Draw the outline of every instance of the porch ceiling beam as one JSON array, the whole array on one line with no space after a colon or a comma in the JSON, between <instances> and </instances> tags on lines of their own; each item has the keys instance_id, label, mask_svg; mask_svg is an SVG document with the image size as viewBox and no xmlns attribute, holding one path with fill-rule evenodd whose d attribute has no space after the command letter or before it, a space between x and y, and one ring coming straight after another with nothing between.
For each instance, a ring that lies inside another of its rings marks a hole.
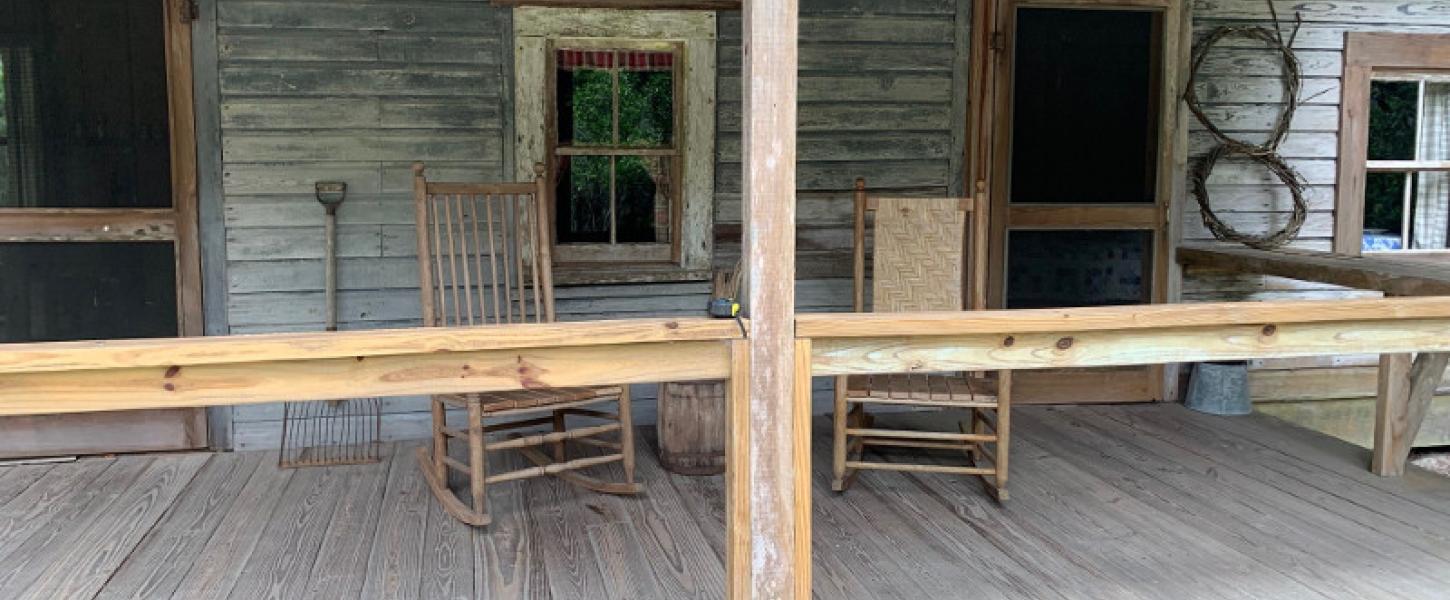
<instances>
[{"instance_id":1,"label":"porch ceiling beam","mask_svg":"<svg viewBox=\"0 0 1450 600\"><path fill-rule=\"evenodd\" d=\"M738 352L747 358L746 371L737 367L732 378L732 420L731 434L746 438L727 447L727 597L733 599L807 599L811 597L810 486L808 425L808 409L801 414L797 378L806 378L804 401L809 402L808 362L796 360L797 343L794 328L795 228L798 32L797 0L745 0L742 4L742 174L745 271L752 332Z\"/></svg>"}]
</instances>

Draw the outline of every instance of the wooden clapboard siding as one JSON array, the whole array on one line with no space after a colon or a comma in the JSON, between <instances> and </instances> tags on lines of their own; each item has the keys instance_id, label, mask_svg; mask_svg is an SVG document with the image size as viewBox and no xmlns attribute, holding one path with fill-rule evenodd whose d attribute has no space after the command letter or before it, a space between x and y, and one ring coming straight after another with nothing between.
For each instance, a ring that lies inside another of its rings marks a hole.
<instances>
[{"instance_id":1,"label":"wooden clapboard siding","mask_svg":"<svg viewBox=\"0 0 1450 600\"><path fill-rule=\"evenodd\" d=\"M1297 247L1328 249L1334 232L1334 203L1344 38L1351 31L1450 33L1450 2L1409 2L1363 1L1308 3L1275 1L1288 35L1296 10L1305 21L1293 44L1304 70L1302 103L1280 152L1305 178L1309 213ZM1301 361L1259 361L1251 378L1251 390L1262 411L1365 445L1370 443L1376 362L1349 361L1354 367L1320 363L1307 368ZM1198 89L1207 113L1225 130L1249 140L1262 140L1276 117L1282 95L1278 57L1255 42L1232 38L1224 40L1203 65ZM1215 207L1227 223L1242 230L1263 231L1283 224L1291 205L1287 190L1262 169L1228 162L1217 168L1209 184ZM1192 268L1185 273L1182 298L1189 301L1312 299L1377 295L1330 285L1267 276L1235 275ZM1269 25L1268 9L1261 0L1195 0L1194 5L1195 40L1221 25ZM1442 399L1428 415L1419 444L1450 444L1450 407ZM1190 198L1184 212L1184 240L1212 239L1199 218L1196 205ZM1189 151L1196 157L1214 146L1214 140L1193 120Z\"/></svg>"},{"instance_id":2,"label":"wooden clapboard siding","mask_svg":"<svg viewBox=\"0 0 1450 600\"><path fill-rule=\"evenodd\" d=\"M959 192L965 88L965 48L959 44L970 4L965 0L899 1L889 0L813 0L800 2L797 168L797 311L850 310L852 182L864 176L870 186L926 195ZM718 127L715 212L716 266L733 266L740 254L741 225L740 164L741 99L740 60L741 16L737 13L719 14Z\"/></svg>"},{"instance_id":3,"label":"wooden clapboard siding","mask_svg":"<svg viewBox=\"0 0 1450 600\"><path fill-rule=\"evenodd\" d=\"M1293 43L1305 75L1301 104L1280 152L1303 176L1308 185L1306 198L1310 211L1298 243L1300 247L1328 247L1334 231L1334 200L1344 35L1351 31L1385 31L1450 34L1450 3L1435 1L1404 3L1368 0L1307 3L1275 0L1287 37L1296 11L1305 21ZM1207 114L1226 131L1247 140L1262 141L1277 116L1282 98L1279 57L1256 42L1231 38L1221 42L1203 64L1197 88ZM1282 225L1291 205L1286 189L1261 168L1232 162L1219 165L1210 182L1215 208L1229 225L1248 231L1263 231ZM1194 0L1193 15L1195 40L1221 25L1270 25L1269 10L1262 0ZM1183 299L1191 301L1250 299L1269 290L1245 290L1254 277L1238 277L1231 284L1216 275L1190 270L1185 275ZM1198 216L1197 205L1190 198L1184 212L1184 240L1212 239ZM1274 297L1324 297L1335 288L1315 284L1296 289L1274 289ZM1197 157L1215 143L1196 121L1191 121L1190 153ZM1278 283L1260 283L1267 288Z\"/></svg>"},{"instance_id":4,"label":"wooden clapboard siding","mask_svg":"<svg viewBox=\"0 0 1450 600\"><path fill-rule=\"evenodd\" d=\"M508 13L483 1L412 0L384 3L218 0L216 46L219 75L228 315L231 333L320 330L323 326L323 212L313 195L313 182L334 179L348 183L348 198L339 212L339 302L341 327L348 329L413 326L419 318L410 164L426 160L431 176L441 179L498 180L504 176L510 39ZM268 448L278 443L281 406L268 405L233 411L235 448ZM388 400L383 432L386 439L426 436L429 409L420 397Z\"/></svg>"}]
</instances>

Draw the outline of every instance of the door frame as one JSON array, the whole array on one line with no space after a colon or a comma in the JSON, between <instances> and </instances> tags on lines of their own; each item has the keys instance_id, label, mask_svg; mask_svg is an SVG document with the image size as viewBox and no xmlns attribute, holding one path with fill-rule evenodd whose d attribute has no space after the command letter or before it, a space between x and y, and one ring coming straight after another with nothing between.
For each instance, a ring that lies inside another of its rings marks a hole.
<instances>
[{"instance_id":1,"label":"door frame","mask_svg":"<svg viewBox=\"0 0 1450 600\"><path fill-rule=\"evenodd\" d=\"M974 3L972 26L972 58L969 73L969 101L966 187L988 198L990 224L987 305L999 308L1005 305L1007 232L1012 228L1039 229L1153 230L1150 303L1178 302L1181 294L1181 273L1173 253L1182 236L1181 213L1186 193L1188 126L1181 99L1191 51L1191 12L1179 0L991 0ZM1159 106L1156 191L1154 204L1065 205L1011 204L1009 200L1016 16L1019 8L1063 8L1087 10L1146 10L1160 13L1158 66ZM1073 401L1099 402L1173 400L1177 398L1178 368L1172 365L1137 369L1148 381L1132 377L1095 378L1115 389L1097 391L1086 400L1066 382L1084 379L1084 373L1025 372L1024 386L1040 391L1031 400L1045 403Z\"/></svg>"},{"instance_id":2,"label":"door frame","mask_svg":"<svg viewBox=\"0 0 1450 600\"><path fill-rule=\"evenodd\" d=\"M159 0L164 26L164 57L167 74L168 124L170 143L172 206L168 208L0 208L0 242L170 242L173 246L178 335L183 336L204 336L201 258L198 211L198 162L194 98L191 3L187 0ZM195 449L208 446L208 422L206 408L185 409L186 444ZM111 423L120 426L144 425L144 418L137 414L100 413L72 418L78 428L96 424L98 417L112 417ZM50 421L36 420L37 428Z\"/></svg>"}]
</instances>

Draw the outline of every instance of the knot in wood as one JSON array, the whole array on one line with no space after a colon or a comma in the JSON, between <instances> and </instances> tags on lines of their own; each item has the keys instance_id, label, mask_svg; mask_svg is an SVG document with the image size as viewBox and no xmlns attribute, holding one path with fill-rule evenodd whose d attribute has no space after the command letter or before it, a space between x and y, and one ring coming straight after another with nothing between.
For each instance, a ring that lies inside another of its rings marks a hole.
<instances>
[{"instance_id":1,"label":"knot in wood","mask_svg":"<svg viewBox=\"0 0 1450 600\"><path fill-rule=\"evenodd\" d=\"M1061 350L1067 350L1071 348L1074 342L1074 338L1069 336L1058 339L1056 347Z\"/></svg>"},{"instance_id":2,"label":"knot in wood","mask_svg":"<svg viewBox=\"0 0 1450 600\"><path fill-rule=\"evenodd\" d=\"M1276 334L1277 330L1276 325L1270 324L1262 326L1262 335L1267 336L1272 336Z\"/></svg>"},{"instance_id":3,"label":"knot in wood","mask_svg":"<svg viewBox=\"0 0 1450 600\"><path fill-rule=\"evenodd\" d=\"M1012 347L1015 343L1015 336L1010 336L1005 337L1002 343L1004 347Z\"/></svg>"}]
</instances>

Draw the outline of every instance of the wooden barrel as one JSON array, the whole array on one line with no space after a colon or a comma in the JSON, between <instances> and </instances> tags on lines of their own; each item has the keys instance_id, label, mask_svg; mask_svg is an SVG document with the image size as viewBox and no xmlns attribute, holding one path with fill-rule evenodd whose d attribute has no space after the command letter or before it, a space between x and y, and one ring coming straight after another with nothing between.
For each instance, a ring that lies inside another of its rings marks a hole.
<instances>
[{"instance_id":1,"label":"wooden barrel","mask_svg":"<svg viewBox=\"0 0 1450 600\"><path fill-rule=\"evenodd\" d=\"M726 430L725 385L723 381L689 381L663 383L658 404L658 431L660 459L665 469L673 473L685 475L712 475L725 473Z\"/></svg>"}]
</instances>

